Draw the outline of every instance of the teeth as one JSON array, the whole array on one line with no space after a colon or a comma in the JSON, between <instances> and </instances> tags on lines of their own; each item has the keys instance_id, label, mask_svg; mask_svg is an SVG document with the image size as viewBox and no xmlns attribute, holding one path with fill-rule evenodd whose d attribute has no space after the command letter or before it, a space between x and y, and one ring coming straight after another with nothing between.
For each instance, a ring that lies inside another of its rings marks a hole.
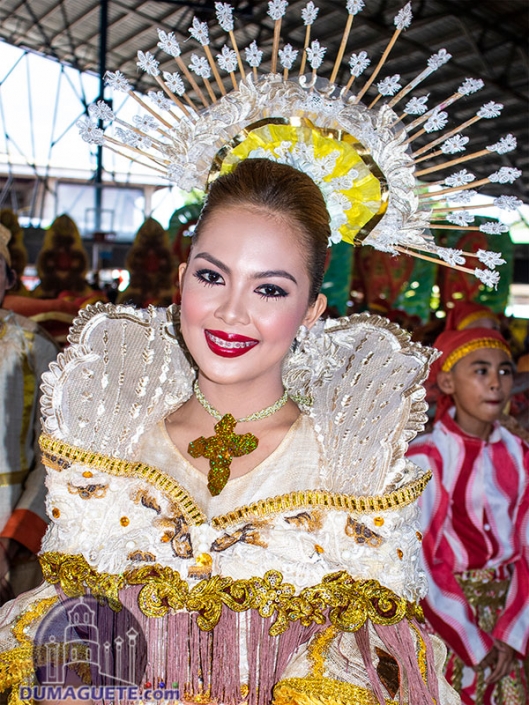
<instances>
[{"instance_id":1,"label":"teeth","mask_svg":"<svg viewBox=\"0 0 529 705\"><path fill-rule=\"evenodd\" d=\"M250 341L246 342L233 341L229 341L219 338L208 332L207 334L210 340L211 340L217 345L229 349L239 349L251 347L256 344Z\"/></svg>"}]
</instances>

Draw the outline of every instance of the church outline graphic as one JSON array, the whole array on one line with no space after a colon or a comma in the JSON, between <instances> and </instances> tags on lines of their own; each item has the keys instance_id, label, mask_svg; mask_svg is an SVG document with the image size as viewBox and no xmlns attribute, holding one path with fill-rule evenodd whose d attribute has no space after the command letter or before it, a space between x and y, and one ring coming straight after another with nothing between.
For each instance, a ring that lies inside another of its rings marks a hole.
<instances>
[{"instance_id":1,"label":"church outline graphic","mask_svg":"<svg viewBox=\"0 0 529 705\"><path fill-rule=\"evenodd\" d=\"M40 683L47 686L59 685L65 682L67 669L76 666L87 665L91 670L95 669L98 675L118 685L136 685L135 679L136 661L139 632L130 626L125 635L126 639L121 636L114 637L112 644L108 640L101 644L99 630L96 621L96 613L86 601L81 597L66 611L68 622L64 629L62 642L52 634L43 646L46 660L46 679ZM84 636L79 635L79 629L83 629Z\"/></svg>"}]
</instances>

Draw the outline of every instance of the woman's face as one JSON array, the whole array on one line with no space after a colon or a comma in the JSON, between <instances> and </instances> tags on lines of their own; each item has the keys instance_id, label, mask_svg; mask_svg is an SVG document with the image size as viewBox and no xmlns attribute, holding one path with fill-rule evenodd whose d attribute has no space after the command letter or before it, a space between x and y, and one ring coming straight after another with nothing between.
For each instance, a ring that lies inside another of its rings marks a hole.
<instances>
[{"instance_id":1,"label":"woman's face","mask_svg":"<svg viewBox=\"0 0 529 705\"><path fill-rule=\"evenodd\" d=\"M311 327L325 308L325 297L321 295L313 305L308 305L310 281L299 235L287 219L244 207L229 207L212 214L201 230L200 237L192 250L188 264L180 265L180 282L182 294L181 323L184 339L203 376L214 382L228 384L277 379L281 372L281 364L301 324Z\"/></svg>"}]
</instances>

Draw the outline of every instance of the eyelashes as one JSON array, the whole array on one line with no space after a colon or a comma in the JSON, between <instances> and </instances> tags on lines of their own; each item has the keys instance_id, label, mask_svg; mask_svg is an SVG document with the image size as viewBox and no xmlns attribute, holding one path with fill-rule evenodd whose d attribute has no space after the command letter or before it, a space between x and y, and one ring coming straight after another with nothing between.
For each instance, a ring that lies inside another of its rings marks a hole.
<instances>
[{"instance_id":1,"label":"eyelashes","mask_svg":"<svg viewBox=\"0 0 529 705\"><path fill-rule=\"evenodd\" d=\"M273 299L284 298L288 295L286 291L280 287L276 285L266 284L259 287L256 291L262 299Z\"/></svg>"},{"instance_id":2,"label":"eyelashes","mask_svg":"<svg viewBox=\"0 0 529 705\"><path fill-rule=\"evenodd\" d=\"M193 276L202 284L209 287L214 286L221 286L225 284L224 280L221 274L213 270L207 269L200 269L193 273ZM284 298L288 296L288 293L280 286L273 284L262 284L255 291L261 299L267 300Z\"/></svg>"},{"instance_id":3,"label":"eyelashes","mask_svg":"<svg viewBox=\"0 0 529 705\"><path fill-rule=\"evenodd\" d=\"M200 282L206 286L214 286L223 283L222 277L219 273L212 270L206 269L200 269L192 275Z\"/></svg>"}]
</instances>

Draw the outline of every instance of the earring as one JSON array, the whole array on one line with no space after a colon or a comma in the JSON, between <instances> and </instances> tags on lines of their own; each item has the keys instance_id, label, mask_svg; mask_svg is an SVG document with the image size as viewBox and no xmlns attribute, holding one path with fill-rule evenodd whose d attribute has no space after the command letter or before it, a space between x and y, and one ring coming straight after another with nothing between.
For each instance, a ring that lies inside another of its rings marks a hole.
<instances>
[{"instance_id":1,"label":"earring","mask_svg":"<svg viewBox=\"0 0 529 705\"><path fill-rule=\"evenodd\" d=\"M304 341L308 334L309 330L306 326L302 324L299 328L293 341L291 345L291 350L294 354L299 347L300 344Z\"/></svg>"}]
</instances>

